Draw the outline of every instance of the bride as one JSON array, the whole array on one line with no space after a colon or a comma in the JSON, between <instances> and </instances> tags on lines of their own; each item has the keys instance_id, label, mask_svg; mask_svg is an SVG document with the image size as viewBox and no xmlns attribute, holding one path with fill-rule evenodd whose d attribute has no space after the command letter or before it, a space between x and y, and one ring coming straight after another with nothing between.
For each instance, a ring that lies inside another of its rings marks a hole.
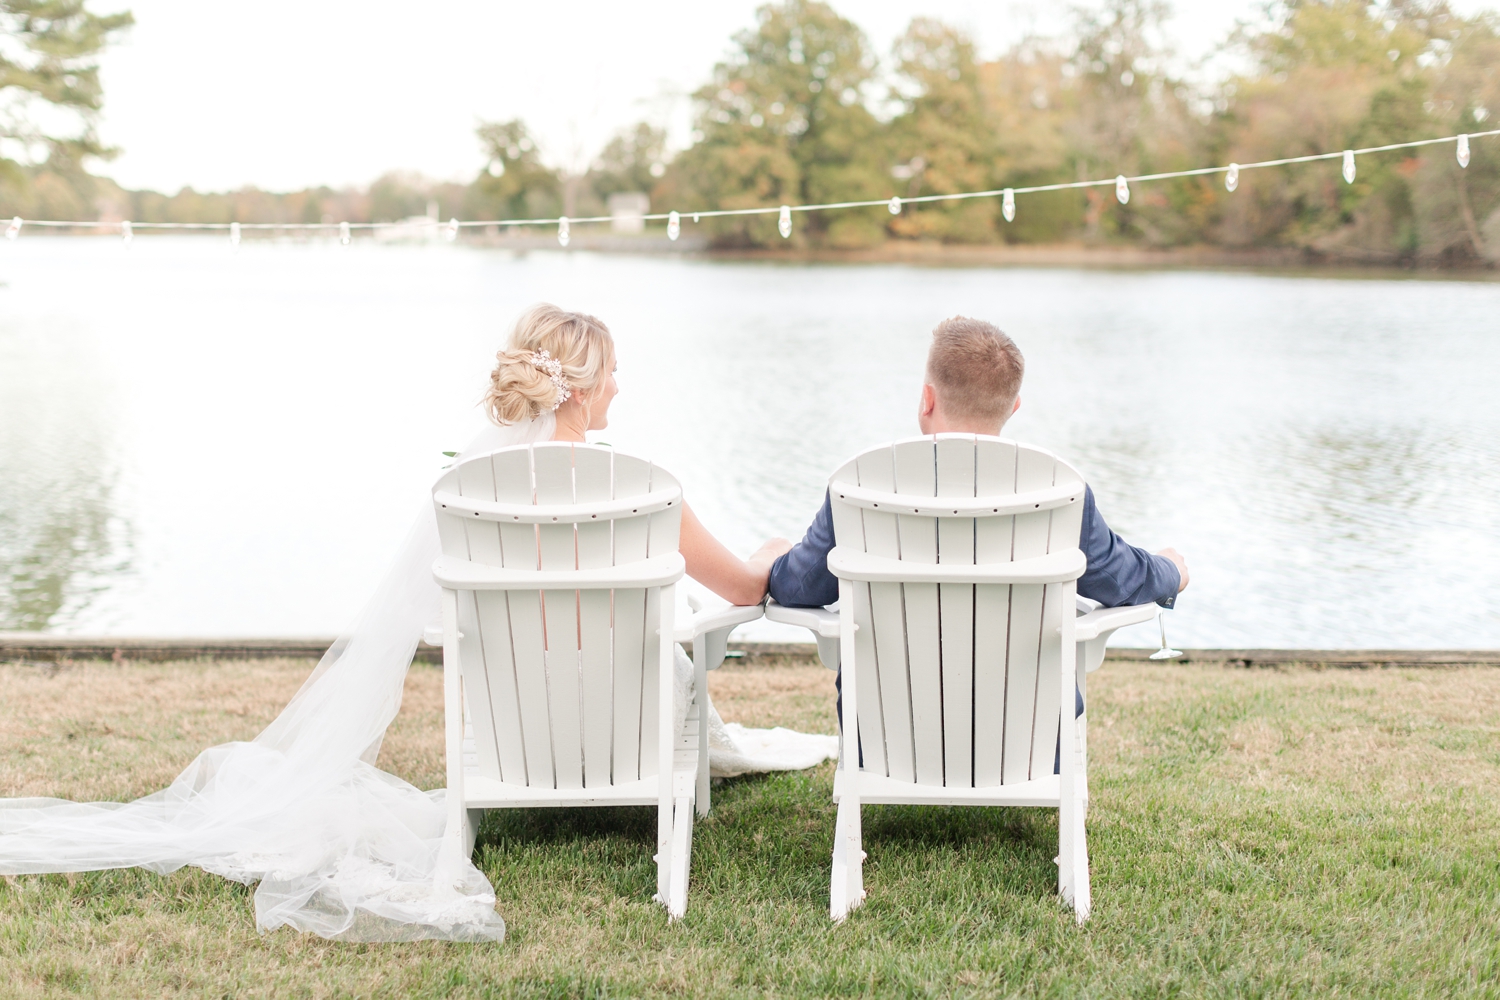
<instances>
[{"instance_id":1,"label":"bride","mask_svg":"<svg viewBox=\"0 0 1500 1000\"><path fill-rule=\"evenodd\" d=\"M333 644L282 713L254 739L205 749L166 789L130 803L77 803L56 799L0 799L0 875L139 867L166 874L189 864L256 887L256 924L263 932L285 925L339 941L502 940L505 930L490 883L445 835L444 790L424 792L375 766L384 733L399 710L405 675L425 626L438 616L440 592L430 572L440 548L430 505L416 520L395 560L350 631ZM484 405L495 425L480 433L458 459L508 446L546 440L583 442L587 431L604 429L616 393L614 343L605 325L593 317L540 304L521 316L492 374ZM774 538L745 561L728 552L684 504L680 543L688 574L733 604L755 604L763 598L771 564L790 544ZM709 705L710 760L715 775L808 767L836 753L835 738L725 726ZM678 673L686 677L692 666L678 649Z\"/></svg>"}]
</instances>

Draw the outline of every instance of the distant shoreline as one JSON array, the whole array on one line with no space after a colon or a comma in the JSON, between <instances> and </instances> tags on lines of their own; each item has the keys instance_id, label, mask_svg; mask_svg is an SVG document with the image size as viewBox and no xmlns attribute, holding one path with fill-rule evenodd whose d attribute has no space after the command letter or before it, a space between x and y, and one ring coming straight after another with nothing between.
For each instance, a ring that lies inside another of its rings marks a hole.
<instances>
[{"instance_id":1,"label":"distant shoreline","mask_svg":"<svg viewBox=\"0 0 1500 1000\"><path fill-rule=\"evenodd\" d=\"M690 256L713 260L800 264L898 264L939 267L999 268L1022 267L1140 270L1167 269L1221 269L1373 277L1396 276L1453 278L1463 280L1500 280L1500 261L1458 265L1434 261L1398 261L1336 254L1296 247L1229 248L1204 245L1158 248L1121 245L1093 245L1075 242L1044 244L946 244L934 241L889 240L877 246L855 249L816 247L760 248L714 248L707 238L686 233L676 242L661 234L622 234L575 229L567 247L560 246L553 232L493 234L481 231L464 233L459 242L464 246L521 251ZM244 243L279 241L300 243L333 242L333 237L291 230L246 231ZM187 238L218 241L228 238L221 233L165 233L138 231L137 239ZM76 234L118 239L118 233L106 223L78 225ZM25 233L28 240L58 238L65 233L42 231ZM382 241L387 245L421 245L439 240ZM370 242L357 236L356 243Z\"/></svg>"},{"instance_id":2,"label":"distant shoreline","mask_svg":"<svg viewBox=\"0 0 1500 1000\"><path fill-rule=\"evenodd\" d=\"M1500 265L1493 263L1462 266L1420 261L1409 262L1335 255L1301 248L1230 248L1201 245L1165 248L1074 243L1038 244L946 244L934 241L891 240L874 247L855 249L815 248L713 248L705 238L686 235L674 243L659 235L632 236L573 231L569 251L696 254L713 259L801 263L872 264L981 267L1085 267L1135 269L1172 268L1231 268L1335 272L1425 274L1486 279L1500 278ZM520 250L561 250L554 236L537 233L482 237L466 241L479 245Z\"/></svg>"}]
</instances>

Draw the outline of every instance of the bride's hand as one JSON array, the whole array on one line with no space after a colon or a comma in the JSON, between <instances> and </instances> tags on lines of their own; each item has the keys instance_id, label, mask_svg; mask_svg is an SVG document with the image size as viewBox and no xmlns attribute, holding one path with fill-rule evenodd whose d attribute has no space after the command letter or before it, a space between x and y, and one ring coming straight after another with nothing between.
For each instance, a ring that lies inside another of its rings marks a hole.
<instances>
[{"instance_id":1,"label":"bride's hand","mask_svg":"<svg viewBox=\"0 0 1500 1000\"><path fill-rule=\"evenodd\" d=\"M741 560L724 547L701 523L688 505L683 503L679 548L685 558L687 574L733 605L742 606L753 605L763 600L772 563L792 546L786 539L776 538L765 543L747 560Z\"/></svg>"},{"instance_id":2,"label":"bride's hand","mask_svg":"<svg viewBox=\"0 0 1500 1000\"><path fill-rule=\"evenodd\" d=\"M764 564L767 570L774 561L792 548L792 543L785 538L775 537L768 540L746 560L752 565L758 566Z\"/></svg>"}]
</instances>

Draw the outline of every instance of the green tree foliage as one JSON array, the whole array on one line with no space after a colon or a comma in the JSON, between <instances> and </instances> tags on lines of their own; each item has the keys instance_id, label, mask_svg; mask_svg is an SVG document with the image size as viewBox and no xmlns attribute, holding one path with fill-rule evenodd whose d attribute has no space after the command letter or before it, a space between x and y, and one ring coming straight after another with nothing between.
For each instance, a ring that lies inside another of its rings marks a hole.
<instances>
[{"instance_id":1,"label":"green tree foliage","mask_svg":"<svg viewBox=\"0 0 1500 1000\"><path fill-rule=\"evenodd\" d=\"M865 104L876 68L864 36L856 26L819 1L791 0L759 8L757 27L734 36L735 54L715 67L712 80L694 95L698 106L694 145L678 157L662 191L687 208L738 208L887 197L891 192L886 132ZM881 209L797 216L793 243L820 242L839 247L862 246L884 237ZM721 245L781 245L774 217L755 216L707 220L704 225Z\"/></svg>"},{"instance_id":2,"label":"green tree foliage","mask_svg":"<svg viewBox=\"0 0 1500 1000\"><path fill-rule=\"evenodd\" d=\"M1378 9L1358 0L1305 0L1289 5L1280 29L1240 39L1253 61L1252 72L1224 86L1227 110L1216 123L1227 159L1240 162L1383 144L1482 128L1490 106L1500 101L1500 43L1493 14L1466 19L1455 16L1445 4L1397 0ZM1387 261L1425 257L1480 257L1484 252L1480 221L1498 206L1494 154L1478 158L1468 172L1458 169L1451 144L1429 149L1360 157L1356 182L1349 186L1340 178L1338 161L1246 173L1240 192L1225 200L1221 223L1209 236L1231 245L1298 244L1347 258Z\"/></svg>"},{"instance_id":3,"label":"green tree foliage","mask_svg":"<svg viewBox=\"0 0 1500 1000\"><path fill-rule=\"evenodd\" d=\"M930 18L916 18L895 46L897 80L895 95L903 109L891 123L892 177L905 188L894 192L904 197L986 189L993 183L998 136L992 108L986 100L973 42L966 34ZM999 205L992 198L908 206L889 226L898 236L929 237L965 242L993 241Z\"/></svg>"},{"instance_id":4,"label":"green tree foliage","mask_svg":"<svg viewBox=\"0 0 1500 1000\"><path fill-rule=\"evenodd\" d=\"M1493 128L1500 107L1500 14L1458 15L1442 0L1266 0L1265 19L1239 29L1223 47L1241 71L1216 85L1191 84L1167 44L1164 0L1111 0L1079 8L1064 38L1027 38L993 59L982 59L965 32L928 17L914 20L882 62L854 23L820 0L783 0L763 6L695 97L693 142L673 157L661 128L641 123L612 137L586 174L569 176L547 164L522 121L487 123L478 130L487 165L464 189L403 174L387 174L365 191L317 189L278 195L251 189L220 194L124 192L103 180L88 194L81 160L106 155L92 129L100 98L93 54L130 16L94 17L79 0L0 0L0 24L14 44L0 48L0 92L76 112L79 129L56 136L14 127L0 138L0 168L25 181L30 215L88 219L101 196L115 217L154 221L367 221L421 214L436 200L442 218L501 219L602 214L613 193L647 191L656 210L692 211L880 199L1026 186L1289 157ZM1308 254L1381 263L1500 261L1500 141L1476 141L1471 165L1461 170L1449 144L1361 157L1354 185L1342 181L1337 160L1245 172L1231 194L1220 175L1133 184L1127 206L1107 187L1020 196L1014 221L1003 221L998 198L908 204L894 217L882 207L795 215L792 239L779 236L775 214L706 219L696 228L722 247L863 247L889 239L963 243L1081 241L1303 248Z\"/></svg>"},{"instance_id":5,"label":"green tree foliage","mask_svg":"<svg viewBox=\"0 0 1500 1000\"><path fill-rule=\"evenodd\" d=\"M523 218L556 216L561 212L563 187L559 173L543 163L535 141L521 121L512 121L484 124L477 131L487 157L486 167L469 189L465 207L471 218Z\"/></svg>"},{"instance_id":6,"label":"green tree foliage","mask_svg":"<svg viewBox=\"0 0 1500 1000\"><path fill-rule=\"evenodd\" d=\"M96 57L115 36L134 22L129 12L98 16L87 10L85 0L0 0L0 200L10 213L25 210L67 218L90 217L93 183L85 168L85 158L107 159L114 153L97 138L96 123L103 101Z\"/></svg>"},{"instance_id":7,"label":"green tree foliage","mask_svg":"<svg viewBox=\"0 0 1500 1000\"><path fill-rule=\"evenodd\" d=\"M646 123L641 123L613 137L597 158L586 178L589 188L603 202L616 193L633 192L651 193L665 174L669 157L666 130Z\"/></svg>"}]
</instances>

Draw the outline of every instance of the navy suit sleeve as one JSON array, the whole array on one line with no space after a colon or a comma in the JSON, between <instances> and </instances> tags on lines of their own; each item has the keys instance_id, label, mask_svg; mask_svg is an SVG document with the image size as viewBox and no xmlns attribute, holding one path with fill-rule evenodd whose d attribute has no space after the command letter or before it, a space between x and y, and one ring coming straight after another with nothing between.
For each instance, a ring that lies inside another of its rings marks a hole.
<instances>
[{"instance_id":1,"label":"navy suit sleeve","mask_svg":"<svg viewBox=\"0 0 1500 1000\"><path fill-rule=\"evenodd\" d=\"M1110 529L1098 511L1091 488L1086 487L1080 545L1087 561L1087 570L1077 583L1077 594L1100 602L1105 607L1130 606L1154 602L1169 608L1173 606L1180 584L1180 577L1176 567L1170 560L1130 545Z\"/></svg>"},{"instance_id":2,"label":"navy suit sleeve","mask_svg":"<svg viewBox=\"0 0 1500 1000\"><path fill-rule=\"evenodd\" d=\"M820 607L838 601L838 580L827 569L827 554L834 546L834 535L829 496L825 493L824 502L801 541L774 562L770 574L768 589L770 594L779 604L790 607Z\"/></svg>"}]
</instances>

